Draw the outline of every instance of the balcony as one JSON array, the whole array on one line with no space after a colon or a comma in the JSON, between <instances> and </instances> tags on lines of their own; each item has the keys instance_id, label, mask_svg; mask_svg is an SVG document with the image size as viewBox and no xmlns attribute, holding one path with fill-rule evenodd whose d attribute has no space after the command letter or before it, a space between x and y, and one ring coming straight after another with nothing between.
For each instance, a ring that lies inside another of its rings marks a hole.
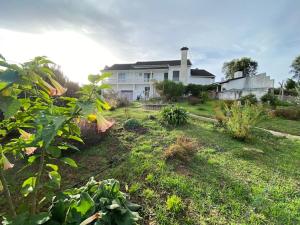
<instances>
[{"instance_id":1,"label":"balcony","mask_svg":"<svg viewBox=\"0 0 300 225\"><path fill-rule=\"evenodd\" d=\"M128 78L124 79L118 79L108 78L103 81L103 83L112 84L149 84L154 82L154 79L146 78L141 78L131 79L133 78L126 79Z\"/></svg>"}]
</instances>

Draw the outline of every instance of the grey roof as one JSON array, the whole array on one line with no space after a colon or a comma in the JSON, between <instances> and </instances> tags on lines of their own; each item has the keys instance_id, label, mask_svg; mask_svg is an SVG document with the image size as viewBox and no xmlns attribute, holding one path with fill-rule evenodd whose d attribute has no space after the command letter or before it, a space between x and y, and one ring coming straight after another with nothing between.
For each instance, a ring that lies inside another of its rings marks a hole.
<instances>
[{"instance_id":1,"label":"grey roof","mask_svg":"<svg viewBox=\"0 0 300 225\"><path fill-rule=\"evenodd\" d=\"M207 71L203 69L191 69L191 76L204 77L208 77L215 78L215 75L214 75Z\"/></svg>"},{"instance_id":2,"label":"grey roof","mask_svg":"<svg viewBox=\"0 0 300 225\"><path fill-rule=\"evenodd\" d=\"M113 64L113 65L109 67L105 67L105 70L128 70L147 69L166 69L170 66L180 66L181 64L181 60L168 60L164 61L139 61L135 63L129 64ZM188 58L188 65L191 66L192 64L190 60Z\"/></svg>"}]
</instances>

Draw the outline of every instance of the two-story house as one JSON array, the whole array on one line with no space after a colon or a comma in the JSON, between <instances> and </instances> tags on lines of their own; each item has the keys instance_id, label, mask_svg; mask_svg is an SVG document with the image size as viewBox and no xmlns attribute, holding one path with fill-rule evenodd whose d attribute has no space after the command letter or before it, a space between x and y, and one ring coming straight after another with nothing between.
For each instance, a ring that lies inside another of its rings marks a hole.
<instances>
[{"instance_id":1,"label":"two-story house","mask_svg":"<svg viewBox=\"0 0 300 225\"><path fill-rule=\"evenodd\" d=\"M214 83L215 77L216 76L203 69L191 69L192 63L187 57L188 53L188 48L184 46L181 50L181 60L152 61L139 61L135 63L127 64L115 64L109 67L105 67L104 72L110 72L112 75L103 82L109 84L110 84L113 90L126 97L130 100L134 100L138 98L146 98L157 97L158 95L153 84L158 81L169 80L177 82L181 82L185 85L192 83L206 85Z\"/></svg>"}]
</instances>

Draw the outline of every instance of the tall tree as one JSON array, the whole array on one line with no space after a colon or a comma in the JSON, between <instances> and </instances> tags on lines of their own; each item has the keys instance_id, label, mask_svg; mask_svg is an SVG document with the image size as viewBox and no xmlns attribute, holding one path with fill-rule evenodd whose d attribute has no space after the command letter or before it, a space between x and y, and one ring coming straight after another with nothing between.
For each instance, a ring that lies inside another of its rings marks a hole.
<instances>
[{"instance_id":1,"label":"tall tree","mask_svg":"<svg viewBox=\"0 0 300 225\"><path fill-rule=\"evenodd\" d=\"M300 55L298 56L294 59L294 60L291 65L291 69L292 68L290 72L293 73L293 78L297 80L299 84L300 80Z\"/></svg>"},{"instance_id":2,"label":"tall tree","mask_svg":"<svg viewBox=\"0 0 300 225\"><path fill-rule=\"evenodd\" d=\"M239 59L234 59L228 62L224 62L222 70L228 80L229 79L234 78L234 73L238 71L242 71L243 72L243 76L248 76L255 75L257 70L258 64L256 61L248 57L243 57Z\"/></svg>"},{"instance_id":3,"label":"tall tree","mask_svg":"<svg viewBox=\"0 0 300 225\"><path fill-rule=\"evenodd\" d=\"M288 78L285 84L285 89L290 90L295 89L295 88L297 84L294 80L289 78L289 80Z\"/></svg>"}]
</instances>

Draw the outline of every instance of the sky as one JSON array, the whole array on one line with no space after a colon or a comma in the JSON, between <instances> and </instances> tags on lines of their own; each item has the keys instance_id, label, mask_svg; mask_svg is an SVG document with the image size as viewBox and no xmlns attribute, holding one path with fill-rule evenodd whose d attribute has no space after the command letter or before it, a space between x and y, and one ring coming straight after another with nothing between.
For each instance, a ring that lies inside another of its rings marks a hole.
<instances>
[{"instance_id":1,"label":"sky","mask_svg":"<svg viewBox=\"0 0 300 225\"><path fill-rule=\"evenodd\" d=\"M222 80L222 64L235 58L250 57L258 62L258 72L265 72L278 82L290 77L290 66L294 58L300 54L300 0L294 0L158 0L0 0L0 52L9 62L20 63L31 59L39 55L44 55L60 65L65 75L75 82L86 83L88 74L97 73L107 65L111 65L115 63L128 63L145 60L163 60L180 59L180 48L184 46L189 47L189 57L193 64L193 68L199 68L204 69L216 75L216 81Z\"/></svg>"}]
</instances>

